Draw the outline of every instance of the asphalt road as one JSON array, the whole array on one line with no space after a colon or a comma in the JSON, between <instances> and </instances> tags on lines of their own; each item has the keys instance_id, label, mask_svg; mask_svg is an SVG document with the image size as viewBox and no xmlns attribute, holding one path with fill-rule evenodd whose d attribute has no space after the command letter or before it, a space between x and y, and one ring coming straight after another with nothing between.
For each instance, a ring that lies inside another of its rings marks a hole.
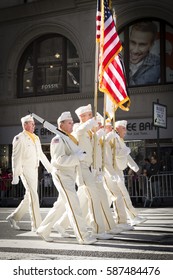
<instances>
[{"instance_id":1,"label":"asphalt road","mask_svg":"<svg viewBox=\"0 0 173 280\"><path fill-rule=\"evenodd\" d=\"M71 234L70 238L61 238L57 232L52 232L51 235L54 239L54 242L50 243L44 241L34 233L30 231L30 223L29 214L26 214L20 223L21 230L17 231L11 228L5 218L14 210L11 208L0 208L0 260L78 260L109 260L125 260L129 259L146 260L173 260L173 208L144 208L139 209L141 214L147 218L146 222L135 227L134 231L126 231L115 236L110 240L100 240L96 243L92 245L78 245L71 229L67 230ZM49 208L41 208L41 212L43 219L49 210Z\"/></svg>"}]
</instances>

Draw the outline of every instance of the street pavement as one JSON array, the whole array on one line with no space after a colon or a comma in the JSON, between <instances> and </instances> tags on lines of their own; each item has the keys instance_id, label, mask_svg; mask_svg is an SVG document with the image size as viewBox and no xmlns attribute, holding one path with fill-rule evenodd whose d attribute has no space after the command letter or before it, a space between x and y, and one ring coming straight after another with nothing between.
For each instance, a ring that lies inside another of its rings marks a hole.
<instances>
[{"instance_id":1,"label":"street pavement","mask_svg":"<svg viewBox=\"0 0 173 280\"><path fill-rule=\"evenodd\" d=\"M0 259L3 260L75 260L96 260L109 259L126 260L130 259L141 260L173 260L173 208L139 208L140 213L142 216L147 218L147 221L135 227L134 231L126 231L116 235L110 240L100 240L96 243L92 245L78 245L71 229L67 231L72 235L68 238L62 238L58 233L53 231L50 236L54 238L54 242L49 243L44 241L35 233L30 231L30 220L28 212L19 223L21 229L17 231L11 228L6 218L15 208L0 208ZM41 208L41 213L43 219L50 208Z\"/></svg>"}]
</instances>

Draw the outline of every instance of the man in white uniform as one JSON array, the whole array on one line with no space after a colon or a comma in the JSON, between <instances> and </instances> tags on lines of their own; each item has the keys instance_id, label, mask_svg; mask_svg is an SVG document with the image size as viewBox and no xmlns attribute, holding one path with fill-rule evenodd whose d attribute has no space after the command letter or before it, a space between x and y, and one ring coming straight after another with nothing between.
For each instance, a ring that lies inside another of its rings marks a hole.
<instances>
[{"instance_id":1,"label":"man in white uniform","mask_svg":"<svg viewBox=\"0 0 173 280\"><path fill-rule=\"evenodd\" d=\"M101 201L100 193L98 189L95 181L95 177L92 171L93 157L93 134L92 129L98 126L98 122L93 118L91 104L79 107L75 112L79 118L80 122L75 124L73 130L73 134L78 141L80 148L86 152L86 157L81 163L81 169L84 183L85 187L79 187L78 194L81 204L82 209L85 213L88 212L87 216L90 223L91 228L92 226L92 231L96 237L96 238L101 239L109 239L111 238L109 233L116 234L122 230L117 230L116 225L113 220L106 197L104 204ZM88 201L88 208L86 205L86 196ZM100 187L103 187L102 183ZM107 207L105 206L107 202ZM84 207L88 209L83 209ZM110 221L109 217L111 217Z\"/></svg>"},{"instance_id":2,"label":"man in white uniform","mask_svg":"<svg viewBox=\"0 0 173 280\"><path fill-rule=\"evenodd\" d=\"M40 141L38 136L34 134L35 126L34 118L28 115L21 119L23 131L14 137L12 145L13 145L12 156L12 167L13 177L12 184L17 185L19 182L19 176L25 188L25 193L24 198L19 205L12 214L7 217L7 219L10 223L12 227L16 229L20 229L18 225L17 226L17 221L20 221L24 215L29 211L31 219L31 230L34 231L38 228L42 220L39 207L39 202L37 189L38 187L38 172L39 162L41 161L44 166L49 173L53 170L50 163L45 155L42 150Z\"/></svg>"},{"instance_id":3,"label":"man in white uniform","mask_svg":"<svg viewBox=\"0 0 173 280\"><path fill-rule=\"evenodd\" d=\"M127 168L128 165L134 172L138 172L139 168L138 166L135 162L130 155L130 148L125 145L124 138L125 136L127 131L126 126L127 126L127 122L126 120L123 120L115 122L115 128L117 133L115 133L115 156L114 158L115 162L115 166L114 166L116 174L118 178L117 184L121 191L122 192L126 207L127 210L131 220L131 225L135 225L143 222L147 220L144 218L139 216L138 213L137 209L133 206L131 201L130 196L125 185L125 182L123 170Z\"/></svg>"},{"instance_id":4,"label":"man in white uniform","mask_svg":"<svg viewBox=\"0 0 173 280\"><path fill-rule=\"evenodd\" d=\"M106 133L104 147L104 171L105 186L104 184L110 203L114 205L113 206L115 217L118 224L122 229L127 230L131 230L134 228L128 224L125 204L122 192L117 183L119 179L113 166L113 150L115 134L112 127L111 121L108 118L105 123L105 129Z\"/></svg>"},{"instance_id":5,"label":"man in white uniform","mask_svg":"<svg viewBox=\"0 0 173 280\"><path fill-rule=\"evenodd\" d=\"M90 235L87 230L80 206L80 203L77 194L75 186L76 177L79 170L80 162L82 162L85 157L84 152L78 148L75 152L73 140L76 141L72 138L71 134L73 127L73 120L71 116L70 112L64 112L58 119L58 128L63 132L65 132L67 139L62 137L62 135L57 135L52 139L50 148L51 152L51 162L53 167L52 178L53 176L53 181L59 193L58 199L41 224L36 233L41 236L45 241L53 241L49 236L54 225L61 217L65 213L67 214L69 223L73 229L74 233L79 244L94 244L97 240Z\"/></svg>"},{"instance_id":6,"label":"man in white uniform","mask_svg":"<svg viewBox=\"0 0 173 280\"><path fill-rule=\"evenodd\" d=\"M104 167L104 160L105 160L103 155L104 143L104 137L106 136L106 132L103 126L104 122L103 118L102 117L98 112L96 116L96 117L98 121L98 126L95 130L96 135L94 135L94 131L93 133L93 137L95 136L94 155L95 159L95 163L91 164L93 165L93 169L95 176L97 189L99 194L100 199L103 212L105 213L104 217L105 225L107 232L111 232L115 234L117 234L121 232L126 229L119 226L115 221L113 217L113 214L110 208L107 194L104 185L105 187L105 179L104 174L105 176Z\"/></svg>"}]
</instances>

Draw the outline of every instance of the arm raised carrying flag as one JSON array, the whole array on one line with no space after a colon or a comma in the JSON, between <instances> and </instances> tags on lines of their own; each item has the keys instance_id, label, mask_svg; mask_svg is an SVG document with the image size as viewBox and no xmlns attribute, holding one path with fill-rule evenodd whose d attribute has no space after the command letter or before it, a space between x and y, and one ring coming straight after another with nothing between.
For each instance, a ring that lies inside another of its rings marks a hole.
<instances>
[{"instance_id":1,"label":"arm raised carrying flag","mask_svg":"<svg viewBox=\"0 0 173 280\"><path fill-rule=\"evenodd\" d=\"M61 135L60 136L66 143L69 146L70 150L71 150L76 153L77 152L81 152L81 149L64 133L55 126L50 123L34 113L30 113L32 117L36 119L38 121L43 124L43 127L47 129L53 133L57 135Z\"/></svg>"},{"instance_id":2,"label":"arm raised carrying flag","mask_svg":"<svg viewBox=\"0 0 173 280\"><path fill-rule=\"evenodd\" d=\"M85 155L85 151L82 151L79 147L79 146L74 143L69 137L55 126L50 123L46 121L42 118L34 113L31 113L29 112L33 118L34 118L38 121L43 124L43 127L47 129L53 133L60 136L62 139L66 144L70 150L71 150L72 154L77 153L84 153ZM79 176L78 178L78 182L80 186L84 185L81 169L80 165L78 165L77 168Z\"/></svg>"}]
</instances>

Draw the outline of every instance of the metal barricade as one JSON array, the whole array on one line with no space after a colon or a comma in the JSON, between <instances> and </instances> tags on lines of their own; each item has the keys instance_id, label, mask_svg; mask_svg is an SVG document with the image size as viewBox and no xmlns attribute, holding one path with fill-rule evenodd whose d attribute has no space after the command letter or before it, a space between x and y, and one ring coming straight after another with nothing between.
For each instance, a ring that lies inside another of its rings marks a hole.
<instances>
[{"instance_id":1,"label":"metal barricade","mask_svg":"<svg viewBox=\"0 0 173 280\"><path fill-rule=\"evenodd\" d=\"M172 199L172 205L173 203L173 173L168 173L170 174L164 174L152 175L149 180L150 194L151 192L150 199L150 206L154 205L158 207L164 204L165 204L165 200L169 200Z\"/></svg>"},{"instance_id":2,"label":"metal barricade","mask_svg":"<svg viewBox=\"0 0 173 280\"><path fill-rule=\"evenodd\" d=\"M144 206L142 207L146 207L147 206L149 201L150 201L150 190L148 182L148 177L143 175L135 176L137 175L125 175L125 184L129 193L130 196L133 201L134 204L140 204Z\"/></svg>"},{"instance_id":3,"label":"metal barricade","mask_svg":"<svg viewBox=\"0 0 173 280\"><path fill-rule=\"evenodd\" d=\"M40 202L40 206L44 206L44 207L48 206L52 206L53 204L57 199L59 194L55 186L51 177L46 176L45 178L41 179L39 193Z\"/></svg>"},{"instance_id":4,"label":"metal barricade","mask_svg":"<svg viewBox=\"0 0 173 280\"><path fill-rule=\"evenodd\" d=\"M135 205L135 206L140 205L144 207L158 206L167 206L170 199L173 206L173 173L168 174L164 174L154 175L149 178L143 175L136 176L132 175L125 175L125 183L130 196ZM20 180L18 185L11 185L11 179L0 179L0 206L4 207L8 206L9 207L17 206L21 201L25 193L25 188ZM46 177L46 178L41 179L38 190L38 193L40 201L40 206L47 207L51 207L58 198L59 194L56 188L53 183L51 175L50 178Z\"/></svg>"},{"instance_id":5,"label":"metal barricade","mask_svg":"<svg viewBox=\"0 0 173 280\"><path fill-rule=\"evenodd\" d=\"M0 179L0 207L17 207L23 198L25 193L25 189L20 179L19 183L16 185L12 185L11 183L12 179ZM40 183L38 185L38 192L40 204L40 206L52 206L55 201L56 201L58 196L58 192L53 183L52 178L50 178L49 183L48 185L48 177L47 177L43 179L42 179Z\"/></svg>"},{"instance_id":6,"label":"metal barricade","mask_svg":"<svg viewBox=\"0 0 173 280\"><path fill-rule=\"evenodd\" d=\"M23 198L25 191L25 190L21 181L18 182L20 183L16 185L12 185L11 182L13 180L9 179L1 179L0 182L0 206L4 207L9 206L17 206Z\"/></svg>"}]
</instances>

